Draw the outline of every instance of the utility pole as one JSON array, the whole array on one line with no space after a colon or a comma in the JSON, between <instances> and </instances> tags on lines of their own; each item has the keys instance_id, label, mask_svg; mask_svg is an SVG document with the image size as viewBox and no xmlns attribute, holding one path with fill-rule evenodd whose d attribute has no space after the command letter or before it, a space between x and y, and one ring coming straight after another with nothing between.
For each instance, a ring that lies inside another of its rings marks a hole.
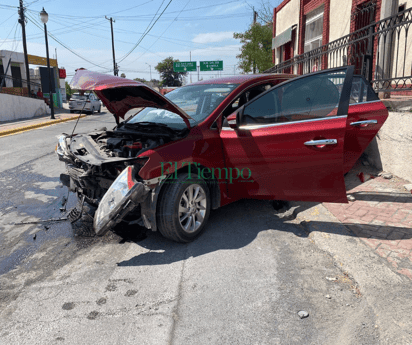
<instances>
[{"instance_id":1,"label":"utility pole","mask_svg":"<svg viewBox=\"0 0 412 345\"><path fill-rule=\"evenodd\" d=\"M25 21L25 15L24 13L25 9L23 6L23 0L19 0L20 7L19 8L18 12L20 17L18 21L21 24L22 28L22 34L23 46L25 62L26 72L26 76L28 91L28 92L29 97L31 93L30 82L30 76L28 60L27 49L26 42Z\"/></svg>"},{"instance_id":2,"label":"utility pole","mask_svg":"<svg viewBox=\"0 0 412 345\"><path fill-rule=\"evenodd\" d=\"M254 26L257 22L257 17L258 13L254 10L254 6L253 8L253 24ZM253 74L257 73L256 72L256 65L254 60L253 62Z\"/></svg>"},{"instance_id":3,"label":"utility pole","mask_svg":"<svg viewBox=\"0 0 412 345\"><path fill-rule=\"evenodd\" d=\"M112 17L108 18L109 17L105 16L105 19L109 20L111 25L111 30L112 44L113 62L114 75L117 76L118 76L118 70L117 65L115 59L115 54L114 41L113 26L113 22L115 22Z\"/></svg>"}]
</instances>

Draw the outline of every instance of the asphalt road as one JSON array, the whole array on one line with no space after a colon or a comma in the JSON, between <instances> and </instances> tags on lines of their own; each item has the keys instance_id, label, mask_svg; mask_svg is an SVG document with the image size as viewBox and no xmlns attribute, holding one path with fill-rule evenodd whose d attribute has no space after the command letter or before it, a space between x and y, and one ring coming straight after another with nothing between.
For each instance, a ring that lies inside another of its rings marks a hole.
<instances>
[{"instance_id":1,"label":"asphalt road","mask_svg":"<svg viewBox=\"0 0 412 345\"><path fill-rule=\"evenodd\" d=\"M373 312L359 293L355 282L337 266L329 254L318 249L311 241L303 227L286 220L266 201L241 201L212 212L206 232L192 244L179 244L171 242L152 232L143 233L135 229L120 229L117 234L111 232L97 239L90 230L91 217L85 215L82 220L72 226L68 221L55 221L33 224L15 223L63 218L66 213L59 210L68 190L59 183L59 175L65 168L54 153L57 134L72 132L74 121L0 138L0 344L214 344L379 344ZM78 133L115 125L110 114L99 114L80 119ZM76 204L76 197L69 195L67 211ZM297 315L302 309L310 315L302 319Z\"/></svg>"}]
</instances>

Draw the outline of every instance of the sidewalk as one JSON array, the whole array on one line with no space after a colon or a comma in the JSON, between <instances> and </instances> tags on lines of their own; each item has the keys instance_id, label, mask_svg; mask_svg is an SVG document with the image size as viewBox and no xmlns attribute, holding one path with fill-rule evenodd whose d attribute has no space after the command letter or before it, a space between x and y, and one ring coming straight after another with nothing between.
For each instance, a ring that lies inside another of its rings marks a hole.
<instances>
[{"instance_id":1,"label":"sidewalk","mask_svg":"<svg viewBox=\"0 0 412 345\"><path fill-rule=\"evenodd\" d=\"M17 120L13 121L5 122L0 122L0 137L18 133L28 130L39 128L47 126L54 124L68 121L75 120L79 117L79 113L70 113L68 109L55 109L55 120L50 120L50 114L30 119ZM80 118L81 117L85 117L85 114L81 114Z\"/></svg>"},{"instance_id":2,"label":"sidewalk","mask_svg":"<svg viewBox=\"0 0 412 345\"><path fill-rule=\"evenodd\" d=\"M394 271L412 280L412 205L411 182L392 176L378 176L370 179L370 175L376 176L378 172L368 167L357 164L345 178L348 194L354 197L354 201L350 201L349 204L338 204L326 203L322 205L353 233L359 237L363 243L369 247L378 255L387 261ZM362 178L368 181L361 182ZM404 185L409 185L406 189Z\"/></svg>"}]
</instances>

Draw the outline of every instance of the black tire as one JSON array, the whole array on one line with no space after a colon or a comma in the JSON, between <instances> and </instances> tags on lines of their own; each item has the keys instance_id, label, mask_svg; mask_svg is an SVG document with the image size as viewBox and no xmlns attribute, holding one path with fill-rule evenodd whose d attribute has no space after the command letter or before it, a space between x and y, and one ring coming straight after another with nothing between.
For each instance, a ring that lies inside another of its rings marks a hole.
<instances>
[{"instance_id":1,"label":"black tire","mask_svg":"<svg viewBox=\"0 0 412 345\"><path fill-rule=\"evenodd\" d=\"M74 110L70 110L70 113L74 113Z\"/></svg>"},{"instance_id":2,"label":"black tire","mask_svg":"<svg viewBox=\"0 0 412 345\"><path fill-rule=\"evenodd\" d=\"M99 108L97 112L98 113L100 114L101 112L101 106L99 106Z\"/></svg>"},{"instance_id":3,"label":"black tire","mask_svg":"<svg viewBox=\"0 0 412 345\"><path fill-rule=\"evenodd\" d=\"M178 179L170 179L166 181L159 196L157 211L157 226L160 233L165 237L173 241L184 243L190 242L197 238L205 228L211 209L211 201L209 189L205 181L195 174L191 174L189 179L189 173L183 173L178 175ZM183 217L191 212L182 213L178 211L186 205L182 205L181 202L185 203L183 195L194 194L198 190L198 197L193 200L194 205L189 209L196 210L194 214L189 216L185 219ZM203 196L205 197L198 202L195 201ZM185 225L189 226L188 230L183 229ZM199 225L197 219L203 219Z\"/></svg>"}]
</instances>

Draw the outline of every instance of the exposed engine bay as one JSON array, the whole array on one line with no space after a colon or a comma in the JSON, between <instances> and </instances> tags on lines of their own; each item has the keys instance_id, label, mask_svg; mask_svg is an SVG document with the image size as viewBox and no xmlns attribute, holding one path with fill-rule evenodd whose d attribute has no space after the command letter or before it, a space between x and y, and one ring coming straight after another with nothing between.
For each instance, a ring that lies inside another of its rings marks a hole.
<instances>
[{"instance_id":1,"label":"exposed engine bay","mask_svg":"<svg viewBox=\"0 0 412 345\"><path fill-rule=\"evenodd\" d=\"M59 154L59 160L66 162L67 173L60 176L62 182L80 197L85 196L85 200L92 205L97 205L112 183L127 166L134 165L138 172L147 160L138 156L147 151L181 138L187 135L188 130L174 130L166 127L150 126L136 126L132 129L127 128L127 124L111 132L104 129L86 134L78 134L71 137L66 135L63 139L67 147L64 155Z\"/></svg>"}]
</instances>

